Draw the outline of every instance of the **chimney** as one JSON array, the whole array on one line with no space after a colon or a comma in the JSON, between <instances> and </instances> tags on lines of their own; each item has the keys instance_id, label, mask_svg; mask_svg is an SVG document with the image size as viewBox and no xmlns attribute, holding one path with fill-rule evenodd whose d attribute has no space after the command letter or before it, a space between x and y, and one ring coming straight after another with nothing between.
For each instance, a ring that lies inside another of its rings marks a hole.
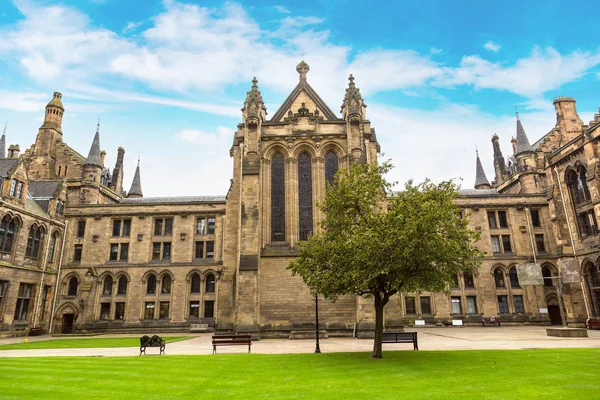
<instances>
[{"instance_id":1,"label":"chimney","mask_svg":"<svg viewBox=\"0 0 600 400\"><path fill-rule=\"evenodd\" d=\"M20 151L20 147L17 143L17 145L10 145L8 151L8 158L18 158L19 156Z\"/></svg>"}]
</instances>

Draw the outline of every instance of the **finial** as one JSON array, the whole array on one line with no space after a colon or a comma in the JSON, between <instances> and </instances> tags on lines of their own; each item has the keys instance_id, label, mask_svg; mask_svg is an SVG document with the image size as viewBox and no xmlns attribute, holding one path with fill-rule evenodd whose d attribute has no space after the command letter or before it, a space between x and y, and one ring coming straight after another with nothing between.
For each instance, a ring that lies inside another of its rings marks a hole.
<instances>
[{"instance_id":1,"label":"finial","mask_svg":"<svg viewBox=\"0 0 600 400\"><path fill-rule=\"evenodd\" d=\"M3 135L7 134L6 133L7 127L7 122L5 122L5 126L3 131Z\"/></svg>"},{"instance_id":2,"label":"finial","mask_svg":"<svg viewBox=\"0 0 600 400\"><path fill-rule=\"evenodd\" d=\"M476 156L479 157L477 145L476 148Z\"/></svg>"},{"instance_id":3,"label":"finial","mask_svg":"<svg viewBox=\"0 0 600 400\"><path fill-rule=\"evenodd\" d=\"M254 88L258 87L257 86L258 81L256 77L254 77L252 81L252 85L253 83L252 87Z\"/></svg>"},{"instance_id":4,"label":"finial","mask_svg":"<svg viewBox=\"0 0 600 400\"><path fill-rule=\"evenodd\" d=\"M99 133L100 121L99 117L98 119L97 126L97 133Z\"/></svg>"},{"instance_id":5,"label":"finial","mask_svg":"<svg viewBox=\"0 0 600 400\"><path fill-rule=\"evenodd\" d=\"M137 167L141 166L140 165L140 155L138 155Z\"/></svg>"},{"instance_id":6,"label":"finial","mask_svg":"<svg viewBox=\"0 0 600 400\"><path fill-rule=\"evenodd\" d=\"M515 110L517 121L519 118L519 114L517 106L515 104Z\"/></svg>"},{"instance_id":7,"label":"finial","mask_svg":"<svg viewBox=\"0 0 600 400\"><path fill-rule=\"evenodd\" d=\"M353 75L354 74L350 74L348 78L348 79L350 83L350 85L354 85L354 79L355 79Z\"/></svg>"},{"instance_id":8,"label":"finial","mask_svg":"<svg viewBox=\"0 0 600 400\"><path fill-rule=\"evenodd\" d=\"M310 69L308 64L303 60L297 65L296 69L300 76L300 82L305 82L306 80L306 76Z\"/></svg>"}]
</instances>

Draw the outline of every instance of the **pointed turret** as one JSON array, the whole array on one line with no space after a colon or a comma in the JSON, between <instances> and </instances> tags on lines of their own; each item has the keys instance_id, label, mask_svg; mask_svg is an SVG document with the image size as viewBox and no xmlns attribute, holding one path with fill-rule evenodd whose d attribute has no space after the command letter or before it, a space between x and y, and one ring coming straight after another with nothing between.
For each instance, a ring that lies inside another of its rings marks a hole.
<instances>
[{"instance_id":1,"label":"pointed turret","mask_svg":"<svg viewBox=\"0 0 600 400\"><path fill-rule=\"evenodd\" d=\"M517 112L516 114L517 120L516 147L515 155L518 155L522 153L529 152L534 152L531 145L524 130L523 126L520 120Z\"/></svg>"},{"instance_id":2,"label":"pointed turret","mask_svg":"<svg viewBox=\"0 0 600 400\"><path fill-rule=\"evenodd\" d=\"M83 204L97 204L101 201L100 194L100 186L102 182L102 171L103 167L101 159L100 141L99 134L99 123L98 121L97 129L87 158L83 164L82 169L82 182L80 200Z\"/></svg>"},{"instance_id":3,"label":"pointed turret","mask_svg":"<svg viewBox=\"0 0 600 400\"><path fill-rule=\"evenodd\" d=\"M0 138L0 159L5 159L6 157L6 135L7 123L5 123L5 125L3 133L1 137Z\"/></svg>"},{"instance_id":4,"label":"pointed turret","mask_svg":"<svg viewBox=\"0 0 600 400\"><path fill-rule=\"evenodd\" d=\"M244 106L241 110L243 113L243 118L246 123L250 125L258 125L258 123L264 121L266 116L267 112L262 96L257 85L258 81L255 76L252 81L252 85L251 90L247 92L247 96L245 101Z\"/></svg>"},{"instance_id":5,"label":"pointed turret","mask_svg":"<svg viewBox=\"0 0 600 400\"><path fill-rule=\"evenodd\" d=\"M141 185L140 170L140 161L138 157L138 162L132 183L132 184L127 196L129 198L142 198L143 194Z\"/></svg>"},{"instance_id":6,"label":"pointed turret","mask_svg":"<svg viewBox=\"0 0 600 400\"><path fill-rule=\"evenodd\" d=\"M344 119L357 123L366 118L366 105L364 102L360 93L360 89L356 87L353 76L351 73L348 78L349 84L346 91L343 103L341 107L341 112Z\"/></svg>"},{"instance_id":7,"label":"pointed turret","mask_svg":"<svg viewBox=\"0 0 600 400\"><path fill-rule=\"evenodd\" d=\"M481 163L478 152L476 149L476 176L474 188L477 189L490 189L491 187Z\"/></svg>"},{"instance_id":8,"label":"pointed turret","mask_svg":"<svg viewBox=\"0 0 600 400\"><path fill-rule=\"evenodd\" d=\"M103 166L101 159L100 141L99 134L99 121L97 127L97 128L88 156L83 165L91 165L96 166L102 168Z\"/></svg>"}]
</instances>

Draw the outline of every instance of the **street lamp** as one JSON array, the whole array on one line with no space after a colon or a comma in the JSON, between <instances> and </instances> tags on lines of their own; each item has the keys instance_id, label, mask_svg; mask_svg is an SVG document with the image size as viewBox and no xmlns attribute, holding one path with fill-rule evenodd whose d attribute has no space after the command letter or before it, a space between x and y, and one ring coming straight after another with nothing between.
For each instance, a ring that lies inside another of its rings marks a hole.
<instances>
[{"instance_id":1,"label":"street lamp","mask_svg":"<svg viewBox=\"0 0 600 400\"><path fill-rule=\"evenodd\" d=\"M315 293L315 306L316 326L316 347L314 353L319 354L317 353L321 353L319 342L319 329L318 310L318 295L319 294Z\"/></svg>"}]
</instances>

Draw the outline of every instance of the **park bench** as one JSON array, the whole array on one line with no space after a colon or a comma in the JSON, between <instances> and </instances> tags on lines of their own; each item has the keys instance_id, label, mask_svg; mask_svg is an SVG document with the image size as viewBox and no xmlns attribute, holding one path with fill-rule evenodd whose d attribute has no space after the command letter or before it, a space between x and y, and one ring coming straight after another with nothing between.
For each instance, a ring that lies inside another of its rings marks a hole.
<instances>
[{"instance_id":1,"label":"park bench","mask_svg":"<svg viewBox=\"0 0 600 400\"><path fill-rule=\"evenodd\" d=\"M165 349L166 343L164 339L156 335L150 337L146 335L140 338L140 357L142 354L146 355L145 351L147 347L160 347L160 354L165 354Z\"/></svg>"},{"instance_id":2,"label":"park bench","mask_svg":"<svg viewBox=\"0 0 600 400\"><path fill-rule=\"evenodd\" d=\"M596 328L600 328L600 318L588 318L586 321L586 328L591 330L592 329Z\"/></svg>"},{"instance_id":3,"label":"park bench","mask_svg":"<svg viewBox=\"0 0 600 400\"><path fill-rule=\"evenodd\" d=\"M43 328L39 327L31 327L29 330L29 336L39 336L44 334Z\"/></svg>"},{"instance_id":4,"label":"park bench","mask_svg":"<svg viewBox=\"0 0 600 400\"><path fill-rule=\"evenodd\" d=\"M208 324L191 324L190 327L190 332L193 333L203 333L208 332L209 328Z\"/></svg>"},{"instance_id":5,"label":"park bench","mask_svg":"<svg viewBox=\"0 0 600 400\"><path fill-rule=\"evenodd\" d=\"M482 327L484 327L488 325L497 326L501 326L501 323L499 319L494 316L487 318L483 317L481 321Z\"/></svg>"},{"instance_id":6,"label":"park bench","mask_svg":"<svg viewBox=\"0 0 600 400\"><path fill-rule=\"evenodd\" d=\"M251 335L213 335L212 338L213 354L215 354L217 346L242 345L248 345L248 353L252 352L251 351Z\"/></svg>"},{"instance_id":7,"label":"park bench","mask_svg":"<svg viewBox=\"0 0 600 400\"><path fill-rule=\"evenodd\" d=\"M384 332L383 334L382 343L413 343L414 350L418 350L417 332Z\"/></svg>"}]
</instances>

